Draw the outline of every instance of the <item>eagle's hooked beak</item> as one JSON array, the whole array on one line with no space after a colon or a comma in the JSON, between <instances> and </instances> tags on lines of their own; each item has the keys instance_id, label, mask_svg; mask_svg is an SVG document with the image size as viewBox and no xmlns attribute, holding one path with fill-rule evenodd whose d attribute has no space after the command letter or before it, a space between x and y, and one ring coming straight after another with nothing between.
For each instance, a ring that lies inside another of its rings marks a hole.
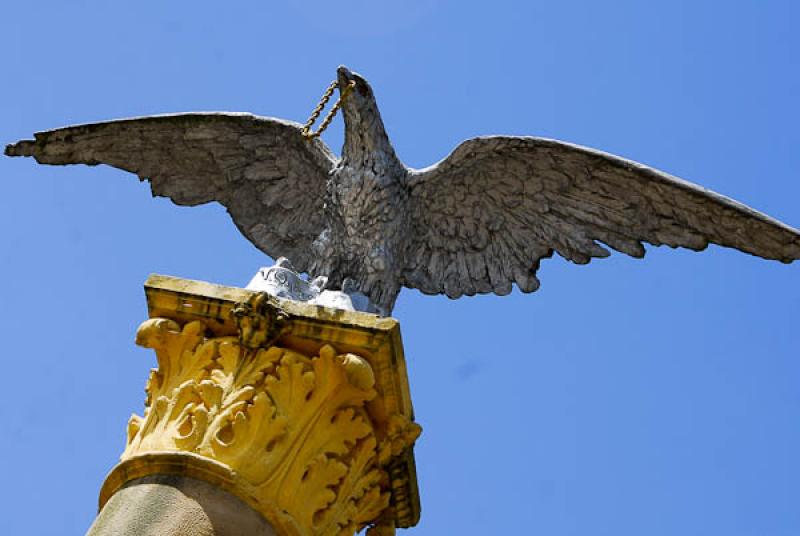
<instances>
[{"instance_id":1,"label":"eagle's hooked beak","mask_svg":"<svg viewBox=\"0 0 800 536\"><path fill-rule=\"evenodd\" d=\"M337 78L339 85L340 91L344 89L351 81L354 81L354 75L345 65L340 65L337 70Z\"/></svg>"},{"instance_id":2,"label":"eagle's hooked beak","mask_svg":"<svg viewBox=\"0 0 800 536\"><path fill-rule=\"evenodd\" d=\"M343 92L348 86L352 85L353 89L358 90L361 94L365 96L369 94L369 85L364 78L348 69L348 68L342 65L337 68L337 79L340 92Z\"/></svg>"}]
</instances>

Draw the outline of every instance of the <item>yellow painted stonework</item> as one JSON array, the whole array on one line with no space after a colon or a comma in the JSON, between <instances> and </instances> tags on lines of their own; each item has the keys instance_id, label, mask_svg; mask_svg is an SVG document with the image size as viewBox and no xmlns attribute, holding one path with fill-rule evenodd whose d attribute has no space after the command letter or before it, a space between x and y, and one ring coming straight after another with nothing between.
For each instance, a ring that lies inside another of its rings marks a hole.
<instances>
[{"instance_id":1,"label":"yellow painted stonework","mask_svg":"<svg viewBox=\"0 0 800 536\"><path fill-rule=\"evenodd\" d=\"M368 525L374 535L392 534L395 528L416 525L420 512L412 448L421 430L413 419L398 323L394 320L281 300L246 290L154 275L145 285L150 316L137 331L137 344L156 350L158 364L147 383L144 416L133 415L129 421L127 446L118 465L109 475L101 491L101 507L126 481L153 474L179 474L203 479L234 493L262 514L283 534L294 536L351 535Z\"/></svg>"}]
</instances>

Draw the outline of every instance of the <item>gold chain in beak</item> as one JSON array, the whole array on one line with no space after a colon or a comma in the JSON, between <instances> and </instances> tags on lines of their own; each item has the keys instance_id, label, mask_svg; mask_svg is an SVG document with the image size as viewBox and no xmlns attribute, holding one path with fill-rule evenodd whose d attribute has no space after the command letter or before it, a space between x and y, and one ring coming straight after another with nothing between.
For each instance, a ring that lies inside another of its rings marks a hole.
<instances>
[{"instance_id":1,"label":"gold chain in beak","mask_svg":"<svg viewBox=\"0 0 800 536\"><path fill-rule=\"evenodd\" d=\"M330 124L344 101L355 86L355 81L351 80L345 88L343 89L339 98L328 113L320 125L316 132L312 132L312 127L324 109L339 83L335 79L326 90L317 106L316 106L311 115L301 130L302 135L309 140L320 136Z\"/></svg>"}]
</instances>

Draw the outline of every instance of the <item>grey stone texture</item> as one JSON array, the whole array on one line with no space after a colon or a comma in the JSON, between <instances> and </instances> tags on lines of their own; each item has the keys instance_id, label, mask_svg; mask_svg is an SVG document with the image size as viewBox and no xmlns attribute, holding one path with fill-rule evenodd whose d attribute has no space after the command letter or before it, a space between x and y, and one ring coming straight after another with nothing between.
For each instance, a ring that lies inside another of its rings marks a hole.
<instances>
[{"instance_id":1,"label":"grey stone texture","mask_svg":"<svg viewBox=\"0 0 800 536\"><path fill-rule=\"evenodd\" d=\"M274 258L287 257L298 271L327 278L327 288L340 289L348 282L377 305L381 313L389 315L401 286L454 298L479 293L508 294L515 283L524 293L538 290L538 263L555 253L580 265L610 255L605 246L638 258L645 254L642 242L701 250L711 242L784 263L800 258L800 232L728 198L646 166L588 148L543 138L498 136L476 138L464 142L438 164L421 170L408 169L397 157L387 135L370 85L360 76L341 66L337 74L340 88L356 83L342 107L346 139L339 159L318 139L306 140L298 123L243 114L201 113L148 117L69 127L36 134L34 139L6 147L7 156L32 156L44 164L109 164L150 180L153 195L168 196L177 204L191 206L216 200L225 206L241 232L260 249Z\"/></svg>"},{"instance_id":2,"label":"grey stone texture","mask_svg":"<svg viewBox=\"0 0 800 536\"><path fill-rule=\"evenodd\" d=\"M277 534L269 523L258 513L232 494L203 481L187 477L164 475L155 475L131 481L113 495L105 504L86 536L273 536Z\"/></svg>"}]
</instances>

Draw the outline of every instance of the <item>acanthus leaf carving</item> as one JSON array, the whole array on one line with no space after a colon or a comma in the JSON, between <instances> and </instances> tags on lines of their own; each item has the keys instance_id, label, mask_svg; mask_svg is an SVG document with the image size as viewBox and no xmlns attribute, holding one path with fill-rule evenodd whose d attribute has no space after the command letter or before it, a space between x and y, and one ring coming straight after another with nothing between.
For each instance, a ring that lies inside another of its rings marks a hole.
<instances>
[{"instance_id":1,"label":"acanthus leaf carving","mask_svg":"<svg viewBox=\"0 0 800 536\"><path fill-rule=\"evenodd\" d=\"M173 321L156 317L143 323L137 335L137 343L155 349L159 366L148 381L146 407L143 417L133 416L128 427L128 442L122 461L153 453L189 453L211 459L228 468L242 486L241 495L268 517L275 511L288 513L291 521L269 519L288 528L288 534L348 536L379 521L389 506L391 490L389 473L392 457L414 443L416 425L401 417L380 425L372 420L365 405L377 396L374 372L365 358L352 353L338 353L331 345L324 345L313 356L272 344L277 332L264 323L277 321L263 301L258 294L239 316L240 336L208 337L204 323L195 320L181 327Z\"/></svg>"}]
</instances>

